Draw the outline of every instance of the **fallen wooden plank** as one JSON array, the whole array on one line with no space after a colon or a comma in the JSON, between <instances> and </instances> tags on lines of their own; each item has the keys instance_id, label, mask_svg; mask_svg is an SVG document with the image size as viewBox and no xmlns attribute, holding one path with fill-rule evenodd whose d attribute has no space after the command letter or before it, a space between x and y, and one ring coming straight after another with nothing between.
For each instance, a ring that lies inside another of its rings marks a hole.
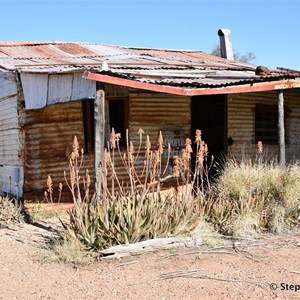
<instances>
[{"instance_id":1,"label":"fallen wooden plank","mask_svg":"<svg viewBox=\"0 0 300 300\"><path fill-rule=\"evenodd\" d=\"M99 251L99 259L114 258L119 258L128 256L137 255L146 252L151 252L159 250L171 249L176 248L191 248L196 247L202 245L202 237L169 237L167 238L158 238L126 245L120 245L114 246L110 248Z\"/></svg>"}]
</instances>

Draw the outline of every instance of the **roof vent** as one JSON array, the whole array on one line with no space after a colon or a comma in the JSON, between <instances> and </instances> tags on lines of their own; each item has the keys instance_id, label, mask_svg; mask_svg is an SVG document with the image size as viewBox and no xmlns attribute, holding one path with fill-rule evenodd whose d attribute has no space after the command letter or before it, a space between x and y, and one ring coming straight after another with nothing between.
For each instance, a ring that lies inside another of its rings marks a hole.
<instances>
[{"instance_id":1,"label":"roof vent","mask_svg":"<svg viewBox=\"0 0 300 300\"><path fill-rule=\"evenodd\" d=\"M107 61L104 60L101 66L101 71L109 71L109 67Z\"/></svg>"},{"instance_id":2,"label":"roof vent","mask_svg":"<svg viewBox=\"0 0 300 300\"><path fill-rule=\"evenodd\" d=\"M220 38L220 47L221 57L230 60L234 60L233 52L230 34L231 34L230 30L228 29L219 29L218 32L218 34Z\"/></svg>"}]
</instances>

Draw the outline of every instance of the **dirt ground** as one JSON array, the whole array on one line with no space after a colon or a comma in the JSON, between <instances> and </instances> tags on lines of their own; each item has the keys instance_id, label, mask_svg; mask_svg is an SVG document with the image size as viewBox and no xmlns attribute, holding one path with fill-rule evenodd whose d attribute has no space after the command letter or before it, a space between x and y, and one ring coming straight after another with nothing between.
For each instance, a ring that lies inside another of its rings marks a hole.
<instances>
[{"instance_id":1,"label":"dirt ground","mask_svg":"<svg viewBox=\"0 0 300 300\"><path fill-rule=\"evenodd\" d=\"M155 300L200 299L300 299L300 230L299 226L287 235L264 235L259 238L240 240L222 247L209 247L204 245L196 249L166 250L119 259L101 260L83 267L77 267L55 263L42 263L40 258L44 253L48 238L53 234L52 227L44 224L38 225L23 224L12 229L6 228L0 229L0 299L122 299L151 299Z\"/></svg>"}]
</instances>

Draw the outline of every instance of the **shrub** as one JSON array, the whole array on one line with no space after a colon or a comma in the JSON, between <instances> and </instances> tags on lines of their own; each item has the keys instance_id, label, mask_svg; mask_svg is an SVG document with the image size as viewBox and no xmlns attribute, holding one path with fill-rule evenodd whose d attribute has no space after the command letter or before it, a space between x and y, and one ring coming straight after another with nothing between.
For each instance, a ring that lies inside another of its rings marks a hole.
<instances>
[{"instance_id":1,"label":"shrub","mask_svg":"<svg viewBox=\"0 0 300 300\"><path fill-rule=\"evenodd\" d=\"M234 215L230 218L230 222L228 225L228 233L231 235L239 237L252 236L256 236L259 232L260 234L260 217L259 212L252 210L243 210L238 214Z\"/></svg>"},{"instance_id":2,"label":"shrub","mask_svg":"<svg viewBox=\"0 0 300 300\"><path fill-rule=\"evenodd\" d=\"M280 232L289 225L299 216L300 200L300 188L298 183L300 178L300 169L298 164L293 165L283 168L272 162L264 163L260 160L253 164L251 160L239 163L234 160L228 160L224 170L217 181L215 188L215 193L209 214L210 220L218 226L222 232L239 235L243 232L249 231L250 227L257 232L269 230L275 232ZM244 225L244 229L240 228Z\"/></svg>"}]
</instances>

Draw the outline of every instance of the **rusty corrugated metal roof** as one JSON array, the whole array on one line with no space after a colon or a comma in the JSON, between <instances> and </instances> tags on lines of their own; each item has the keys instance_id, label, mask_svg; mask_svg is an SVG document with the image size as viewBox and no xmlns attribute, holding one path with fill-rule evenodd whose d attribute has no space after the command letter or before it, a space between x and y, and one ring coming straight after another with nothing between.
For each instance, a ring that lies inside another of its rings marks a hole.
<instances>
[{"instance_id":1,"label":"rusty corrugated metal roof","mask_svg":"<svg viewBox=\"0 0 300 300\"><path fill-rule=\"evenodd\" d=\"M255 75L256 65L246 63L238 61L232 61L199 51L183 50L139 48L97 44L93 43L47 42L0 42L0 68L8 70L16 70L20 72L47 73L66 73L92 69L96 72L106 74L107 72L102 70L102 65L106 61L111 76L123 77L143 82L175 86L194 87L214 87L273 80L300 77L300 72L285 69L273 70L267 75L261 76Z\"/></svg>"}]
</instances>

